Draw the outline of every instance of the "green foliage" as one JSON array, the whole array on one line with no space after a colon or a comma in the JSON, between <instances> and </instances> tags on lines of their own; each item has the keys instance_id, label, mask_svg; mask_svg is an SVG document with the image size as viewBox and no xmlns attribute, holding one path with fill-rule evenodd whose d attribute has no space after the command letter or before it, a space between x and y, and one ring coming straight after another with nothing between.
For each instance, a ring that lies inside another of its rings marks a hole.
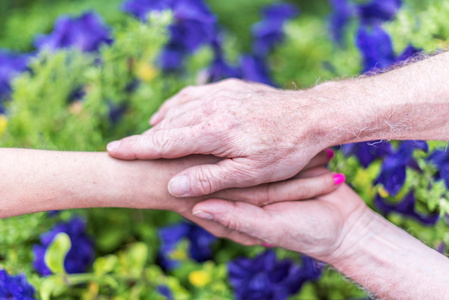
<instances>
[{"instance_id":1,"label":"green foliage","mask_svg":"<svg viewBox=\"0 0 449 300\"><path fill-rule=\"evenodd\" d=\"M181 74L163 74L154 62L167 39L167 27L171 20L170 12L151 15L147 24L126 16L118 10L121 0L94 0L54 1L38 0L28 4L24 1L1 1L0 6L8 9L8 19L0 13L0 46L23 51L33 50L32 42L36 33L49 33L56 18L63 13L75 15L89 9L96 9L113 28L114 44L103 47L97 54L88 54L70 50L39 54L33 60L30 69L14 81L13 100L8 103L6 131L1 135L0 146L66 150L104 151L106 143L130 134L140 133L148 129L148 119L163 101L187 85L195 84L212 57L212 50L207 47L200 49L187 63L186 71ZM263 251L263 247L243 247L226 240L219 240L214 246L214 260L200 264L187 257L182 260L181 267L165 273L156 263L159 243L157 227L180 220L180 216L167 212L109 208L66 211L51 219L45 212L0 220L0 267L15 272L23 272L36 288L41 299L165 299L156 291L159 285L167 285L177 299L234 299L227 277L227 262L240 256L254 256ZM275 80L283 87L292 89L306 88L324 80L357 75L360 71L360 56L352 40L357 24L353 21L348 28L349 33L344 47L336 47L329 38L326 17L329 8L326 1L302 1L302 16L286 25L286 41L269 58ZM400 52L410 42L429 51L447 47L449 5L444 1L425 1L408 0L395 21L384 25L392 36L396 52ZM58 235L46 254L47 264L55 274L44 278L37 275L32 269L32 245L38 243L40 234L47 231L55 224L76 214L81 214L88 220L89 230L95 240L97 255L91 271L84 274L64 274L63 260L71 244L64 233ZM236 1L210 1L226 31L225 48L227 56L235 61L239 53L250 49L249 26L260 18L259 8L273 1L267 0ZM415 189L420 212L449 214L449 194L443 182L434 182L435 167L429 165L423 152L416 151L415 157L423 173L408 170L406 184L397 196L387 198L392 202L398 202L410 189ZM366 169L362 168L355 157L346 158L338 151L330 166L332 170L344 173L348 180L369 206L373 207L373 198L383 187L372 185L380 170L380 162L373 163ZM364 297L364 293L332 269L327 268L319 282L307 283L293 299L340 299ZM426 227L412 220L391 213L389 220L406 229L432 247L436 247L442 242L449 244L449 236L444 218L434 227ZM110 117L110 106L124 107L124 114L116 123ZM277 249L278 257L299 260L297 254L286 250ZM431 150L444 147L442 143L433 142L429 144ZM187 253L187 243L180 243L179 253ZM84 97L72 98L76 90L83 93Z\"/></svg>"}]
</instances>

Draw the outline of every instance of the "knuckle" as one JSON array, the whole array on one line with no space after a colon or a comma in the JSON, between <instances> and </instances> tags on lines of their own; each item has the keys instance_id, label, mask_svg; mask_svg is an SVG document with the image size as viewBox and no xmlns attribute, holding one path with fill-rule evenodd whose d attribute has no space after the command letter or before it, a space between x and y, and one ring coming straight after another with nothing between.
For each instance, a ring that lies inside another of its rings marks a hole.
<instances>
[{"instance_id":1,"label":"knuckle","mask_svg":"<svg viewBox=\"0 0 449 300\"><path fill-rule=\"evenodd\" d=\"M272 195L271 189L269 185L263 185L259 187L255 193L255 204L259 206L263 206L269 204L270 200L272 200L271 197L271 193Z\"/></svg>"},{"instance_id":2,"label":"knuckle","mask_svg":"<svg viewBox=\"0 0 449 300\"><path fill-rule=\"evenodd\" d=\"M215 179L213 175L208 169L200 169L195 175L195 180L197 183L198 189L200 193L204 195L209 194L216 191L214 188L215 186Z\"/></svg>"}]
</instances>

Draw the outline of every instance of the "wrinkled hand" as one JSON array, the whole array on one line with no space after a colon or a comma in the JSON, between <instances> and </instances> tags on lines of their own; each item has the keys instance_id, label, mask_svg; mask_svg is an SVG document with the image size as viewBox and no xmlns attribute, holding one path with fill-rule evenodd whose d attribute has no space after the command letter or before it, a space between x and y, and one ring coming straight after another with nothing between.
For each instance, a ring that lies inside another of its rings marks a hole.
<instances>
[{"instance_id":1,"label":"wrinkled hand","mask_svg":"<svg viewBox=\"0 0 449 300\"><path fill-rule=\"evenodd\" d=\"M341 185L332 192L314 199L302 201L281 202L261 207L242 202L233 202L213 199L196 204L193 209L193 215L214 221L230 229L251 237L252 241L257 240L273 245L301 252L326 262L331 263L345 252L347 248L357 242L354 238L354 231L360 231L361 226L356 226L371 212L360 197L356 194L346 185ZM303 172L300 177L325 174L329 171L323 169L316 169Z\"/></svg>"},{"instance_id":2,"label":"wrinkled hand","mask_svg":"<svg viewBox=\"0 0 449 300\"><path fill-rule=\"evenodd\" d=\"M307 199L332 192L343 182L344 178L343 174L335 174L330 172L326 172L322 174L317 174L310 170L319 167L323 167L328 161L328 155L325 150L312 159L305 167L303 171L292 178L286 181L267 184L246 188L234 188L221 191L206 197L187 198L183 200L168 198L165 204L169 206L168 208L178 213L208 230L214 235L228 238L245 245L253 245L262 243L259 239L225 226L213 221L201 218L192 214L192 209L198 202L203 201L212 197L232 201L243 201L257 206L261 206L282 201L287 201Z\"/></svg>"},{"instance_id":3,"label":"wrinkled hand","mask_svg":"<svg viewBox=\"0 0 449 300\"><path fill-rule=\"evenodd\" d=\"M245 187L287 179L298 173L312 157L327 146L317 130L322 119L322 110L329 109L326 104L307 98L302 91L283 91L265 85L232 79L203 86L186 88L165 103L151 119L151 123L154 127L142 135L133 136L108 144L108 151L111 156L122 159L141 159L174 158L195 154L211 154L225 159L217 163L192 167L178 173L169 183L169 192L178 197L188 197L208 194L232 187Z\"/></svg>"}]
</instances>

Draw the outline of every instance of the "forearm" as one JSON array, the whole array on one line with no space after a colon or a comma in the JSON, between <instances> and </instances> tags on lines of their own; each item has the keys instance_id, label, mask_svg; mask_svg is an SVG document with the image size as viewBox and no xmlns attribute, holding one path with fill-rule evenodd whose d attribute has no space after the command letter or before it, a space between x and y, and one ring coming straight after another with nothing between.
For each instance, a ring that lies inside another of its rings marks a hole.
<instances>
[{"instance_id":1,"label":"forearm","mask_svg":"<svg viewBox=\"0 0 449 300\"><path fill-rule=\"evenodd\" d=\"M214 158L202 157L192 157L176 160L134 161L122 161L111 158L104 152L71 152L13 149L0 149L0 158L2 167L0 171L0 218L41 211L91 207L123 207L179 210L182 205L178 205L180 200L175 199L167 192L167 183L172 176L184 168L197 164L209 162Z\"/></svg>"},{"instance_id":2,"label":"forearm","mask_svg":"<svg viewBox=\"0 0 449 300\"><path fill-rule=\"evenodd\" d=\"M449 110L449 90L447 82L449 75L449 53L446 52L412 64L378 75L321 84L307 91L319 100L328 103L327 108L323 113L324 118L320 134L324 135L331 145L371 140L386 139L449 140L449 124L447 117Z\"/></svg>"},{"instance_id":3,"label":"forearm","mask_svg":"<svg viewBox=\"0 0 449 300\"><path fill-rule=\"evenodd\" d=\"M359 222L363 223L353 231L352 239L346 242L355 243L331 261L337 269L367 289L378 297L384 299L444 299L449 291L449 260L441 254L425 245L421 242L375 213L370 211L371 213Z\"/></svg>"}]
</instances>

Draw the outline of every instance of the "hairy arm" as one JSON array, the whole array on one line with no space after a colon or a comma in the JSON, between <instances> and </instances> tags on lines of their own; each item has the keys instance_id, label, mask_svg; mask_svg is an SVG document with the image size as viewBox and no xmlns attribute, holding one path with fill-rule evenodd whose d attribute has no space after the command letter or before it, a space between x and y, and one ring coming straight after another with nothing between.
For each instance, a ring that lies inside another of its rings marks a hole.
<instances>
[{"instance_id":1,"label":"hairy arm","mask_svg":"<svg viewBox=\"0 0 449 300\"><path fill-rule=\"evenodd\" d=\"M195 205L193 210L200 215L208 214L215 222L269 244L282 247L303 253L330 264L381 299L445 299L449 290L449 261L445 256L430 248L401 229L392 224L368 208L360 197L345 184L330 193L308 201L281 202L261 207L242 202L231 202L213 199Z\"/></svg>"},{"instance_id":2,"label":"hairy arm","mask_svg":"<svg viewBox=\"0 0 449 300\"><path fill-rule=\"evenodd\" d=\"M358 283L381 299L445 299L449 291L449 259L389 222L374 212L370 212L360 220L360 226L354 228L351 238L345 241L346 245L342 245L340 249L345 249L344 253L335 252L336 257L329 261L340 271Z\"/></svg>"},{"instance_id":3,"label":"hairy arm","mask_svg":"<svg viewBox=\"0 0 449 300\"><path fill-rule=\"evenodd\" d=\"M388 140L392 139L439 140L449 141L449 123L447 117L449 110L449 90L447 84L447 79L449 75L449 53L446 52L423 60L400 67L379 75L324 83L306 91L300 93L313 95L317 100L329 104L329 109L325 110L325 116L320 132L324 139L335 145L362 141L382 139Z\"/></svg>"}]
</instances>

